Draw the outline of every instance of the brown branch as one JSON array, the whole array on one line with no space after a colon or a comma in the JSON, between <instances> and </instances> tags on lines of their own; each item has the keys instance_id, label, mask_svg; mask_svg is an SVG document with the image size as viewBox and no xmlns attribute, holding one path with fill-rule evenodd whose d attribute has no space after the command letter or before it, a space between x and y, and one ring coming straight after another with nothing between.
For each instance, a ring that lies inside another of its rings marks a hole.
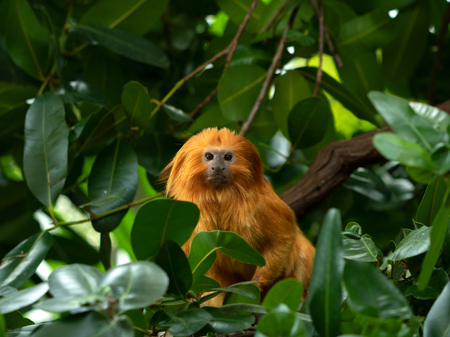
<instances>
[{"instance_id":1,"label":"brown branch","mask_svg":"<svg viewBox=\"0 0 450 337\"><path fill-rule=\"evenodd\" d=\"M431 77L429 91L429 104L435 104L435 91L437 80L440 70L442 70L442 54L444 46L446 32L448 31L448 26L450 22L450 3L449 3L444 14L442 18L442 23L440 33L437 42L437 51L434 60Z\"/></svg>"},{"instance_id":2,"label":"brown branch","mask_svg":"<svg viewBox=\"0 0 450 337\"><path fill-rule=\"evenodd\" d=\"M331 191L345 181L352 172L359 167L375 163L380 163L385 160L374 147L372 141L374 135L380 132L388 132L392 130L388 127L356 137L349 140L340 141L329 144L320 150L313 163L308 170L297 183L280 195L280 196L294 211L299 219L304 214L315 206L329 195ZM450 114L450 100L436 106L438 108Z\"/></svg>"},{"instance_id":3,"label":"brown branch","mask_svg":"<svg viewBox=\"0 0 450 337\"><path fill-rule=\"evenodd\" d=\"M262 32L264 32L268 31L271 26L273 25L276 20L280 15L286 6L291 0L286 0L278 10L273 17L269 22L262 30Z\"/></svg>"},{"instance_id":4,"label":"brown branch","mask_svg":"<svg viewBox=\"0 0 450 337\"><path fill-rule=\"evenodd\" d=\"M197 114L205 105L209 103L212 98L217 94L218 88L217 86L201 103L197 105L197 106L193 111L188 114L191 118Z\"/></svg>"},{"instance_id":5,"label":"brown branch","mask_svg":"<svg viewBox=\"0 0 450 337\"><path fill-rule=\"evenodd\" d=\"M242 34L251 17L252 14L258 2L258 0L253 0L253 1L250 6L249 10L240 26L238 31L235 37L228 47L226 49L230 48L228 54L225 65L224 70L225 71L228 67L237 44L239 38Z\"/></svg>"},{"instance_id":6,"label":"brown branch","mask_svg":"<svg viewBox=\"0 0 450 337\"><path fill-rule=\"evenodd\" d=\"M330 36L327 28L324 26L324 31L325 37L327 41L328 47L335 60L336 65L340 68L344 67L343 66L342 60L341 60L339 55L338 54ZM318 8L316 0L311 0L316 16L319 18L319 8Z\"/></svg>"},{"instance_id":7,"label":"brown branch","mask_svg":"<svg viewBox=\"0 0 450 337\"><path fill-rule=\"evenodd\" d=\"M293 24L293 21L298 10L298 6L292 13L289 21L285 28L276 52L274 56L271 64L268 71L266 78L261 89L258 97L247 119L241 128L240 135L245 135L258 111L261 104L269 88L272 79L278 64L283 52L286 39L287 33L291 28Z\"/></svg>"},{"instance_id":8,"label":"brown branch","mask_svg":"<svg viewBox=\"0 0 450 337\"><path fill-rule=\"evenodd\" d=\"M324 29L324 25L323 0L320 0L320 7L318 12L319 28L319 62L316 79L315 87L312 96L317 96L319 90L322 77L322 72L323 50L323 45ZM317 1L313 0L311 1L314 3Z\"/></svg>"}]
</instances>

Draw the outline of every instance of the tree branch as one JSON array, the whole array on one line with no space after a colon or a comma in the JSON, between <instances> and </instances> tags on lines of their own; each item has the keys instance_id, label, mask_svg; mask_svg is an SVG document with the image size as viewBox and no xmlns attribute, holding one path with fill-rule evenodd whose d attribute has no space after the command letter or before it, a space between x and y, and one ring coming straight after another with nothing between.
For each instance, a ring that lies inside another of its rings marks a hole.
<instances>
[{"instance_id":1,"label":"tree branch","mask_svg":"<svg viewBox=\"0 0 450 337\"><path fill-rule=\"evenodd\" d=\"M241 128L240 135L245 135L258 111L261 104L268 90L274 74L283 52L287 33L291 28L296 14L298 10L298 6L292 13L288 23L285 28L276 52L273 58L271 65L268 70L268 72L258 97L247 119Z\"/></svg>"},{"instance_id":2,"label":"tree branch","mask_svg":"<svg viewBox=\"0 0 450 337\"><path fill-rule=\"evenodd\" d=\"M301 179L290 188L284 192L280 194L281 199L287 203L294 211L299 218L315 206L329 195L331 191L345 181L352 172L359 167L382 162L385 160L373 145L372 140L374 135L380 132L391 132L390 127L386 127L379 130L355 137L349 140L340 141L329 144L320 150L311 166ZM450 114L450 100L436 106L436 107Z\"/></svg>"},{"instance_id":3,"label":"tree branch","mask_svg":"<svg viewBox=\"0 0 450 337\"><path fill-rule=\"evenodd\" d=\"M322 78L322 71L323 51L323 47L324 29L324 25L323 0L320 0L320 8L318 9L319 31L319 62L316 79L315 87L312 96L317 96L320 87L320 83ZM317 1L313 0L313 4Z\"/></svg>"}]
</instances>

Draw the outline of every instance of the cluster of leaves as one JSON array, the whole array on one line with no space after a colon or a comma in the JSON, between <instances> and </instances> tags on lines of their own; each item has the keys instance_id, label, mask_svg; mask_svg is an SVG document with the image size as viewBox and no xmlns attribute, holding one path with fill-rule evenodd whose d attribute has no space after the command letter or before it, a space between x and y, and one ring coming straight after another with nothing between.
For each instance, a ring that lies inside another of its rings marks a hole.
<instances>
[{"instance_id":1,"label":"cluster of leaves","mask_svg":"<svg viewBox=\"0 0 450 337\"><path fill-rule=\"evenodd\" d=\"M25 334L58 336L107 335L133 336L167 329L175 335L230 332L246 329L256 322L252 313L264 314L256 327L257 336L357 334L379 336L443 335L449 325L439 315L449 315L448 271L450 260L447 225L449 214L449 118L442 111L377 92L368 91L386 89L401 96L423 101L428 87L436 36L428 29L441 30L446 0L340 1L326 0L324 23L344 65L335 69L331 56L325 55L319 94L313 97L320 31L314 8L315 1L259 1L241 37L237 32L251 6L252 0L227 1L143 0L0 0L0 209L2 216L0 227L0 336ZM187 136L211 125L240 130L258 96L288 21L292 21L276 77L246 135L259 149L269 179L277 190L284 190L301 176L321 148L327 144L388 123L396 133L376 135L374 145L392 162L377 168L359 169L319 207L300 220L311 239L317 238L316 223L323 223L309 297L302 303L303 286L292 279L275 284L261 306L258 286L247 282L224 288L205 276L219 250L242 262L263 266L263 258L236 234L224 232L199 233L194 239L188 259L180 248L191 234L199 215L194 204L158 199L156 178ZM111 268L111 232L134 262ZM21 315L33 307L58 313L58 320L38 325ZM87 223L102 235L99 250L71 226ZM450 86L444 70L435 84L435 98L448 98ZM83 217L74 220L57 203L66 195ZM55 269L46 283L34 272L44 259ZM205 301L226 291L225 306L218 308L200 307ZM323 219L330 205L340 208L346 220L359 222L364 229L352 222L341 232L340 216L334 209ZM230 60L213 58L237 38L237 44ZM46 212L51 226L41 230L35 216ZM429 185L423 198L419 197L420 185L407 180L407 172L417 183ZM444 52L442 64L450 64L449 55ZM393 252L385 258L378 247L387 252L387 246ZM143 204L136 215L130 207ZM393 20L388 14L393 9L399 13Z\"/></svg>"}]
</instances>

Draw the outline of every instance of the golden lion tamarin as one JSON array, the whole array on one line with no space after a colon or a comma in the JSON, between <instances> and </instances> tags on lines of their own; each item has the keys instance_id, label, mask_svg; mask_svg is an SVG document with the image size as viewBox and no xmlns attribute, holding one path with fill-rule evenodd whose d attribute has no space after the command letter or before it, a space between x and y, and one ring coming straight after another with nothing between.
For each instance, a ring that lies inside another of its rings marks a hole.
<instances>
[{"instance_id":1,"label":"golden lion tamarin","mask_svg":"<svg viewBox=\"0 0 450 337\"><path fill-rule=\"evenodd\" d=\"M166 193L169 197L194 203L200 208L200 219L190 239L181 247L188 256L193 236L199 232L216 230L233 231L241 236L265 257L266 265L261 268L240 262L219 252L215 263L207 275L219 282L223 288L238 282L253 280L267 280L276 281L285 278L292 277L302 282L306 290L309 286L315 250L311 243L306 239L298 227L294 213L277 195L263 175L262 162L254 145L243 137L227 129L208 128L190 138L178 152L161 174L161 180L166 181ZM216 306L222 304L223 296L212 300L209 304ZM261 290L267 291L268 283L257 283Z\"/></svg>"}]
</instances>

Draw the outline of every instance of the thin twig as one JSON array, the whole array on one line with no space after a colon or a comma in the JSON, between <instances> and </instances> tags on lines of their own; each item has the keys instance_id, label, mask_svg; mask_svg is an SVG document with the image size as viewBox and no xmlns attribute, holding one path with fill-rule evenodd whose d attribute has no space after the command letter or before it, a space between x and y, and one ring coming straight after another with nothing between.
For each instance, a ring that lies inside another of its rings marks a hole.
<instances>
[{"instance_id":1,"label":"thin twig","mask_svg":"<svg viewBox=\"0 0 450 337\"><path fill-rule=\"evenodd\" d=\"M343 66L343 63L338 54L330 36L327 28L324 26L324 31L325 37L327 41L328 47L335 60L336 65L340 68L344 67ZM316 0L311 0L316 16L319 18L319 9Z\"/></svg>"},{"instance_id":2,"label":"thin twig","mask_svg":"<svg viewBox=\"0 0 450 337\"><path fill-rule=\"evenodd\" d=\"M286 0L283 4L278 10L277 12L269 22L261 31L261 32L265 32L269 30L269 28L273 25L276 20L280 15L284 9L291 0Z\"/></svg>"},{"instance_id":3,"label":"thin twig","mask_svg":"<svg viewBox=\"0 0 450 337\"><path fill-rule=\"evenodd\" d=\"M210 102L213 97L217 94L218 88L219 87L215 87L215 89L199 104L197 106L193 111L188 114L191 118L197 114L204 106Z\"/></svg>"},{"instance_id":4,"label":"thin twig","mask_svg":"<svg viewBox=\"0 0 450 337\"><path fill-rule=\"evenodd\" d=\"M245 123L244 123L240 132L240 135L245 135L258 111L261 104L269 88L272 79L278 64L283 52L286 39L287 32L291 29L295 16L298 10L298 6L292 13L289 21L286 26L276 52L273 59L268 71L267 76L260 91L259 95L250 113L248 118Z\"/></svg>"},{"instance_id":5,"label":"thin twig","mask_svg":"<svg viewBox=\"0 0 450 337\"><path fill-rule=\"evenodd\" d=\"M320 0L319 17L318 16L319 22L319 64L317 72L315 87L312 96L317 96L319 90L320 84L322 77L322 72L323 50L323 45L324 29L324 25L323 4L323 0ZM311 1L315 2L315 0Z\"/></svg>"},{"instance_id":6,"label":"thin twig","mask_svg":"<svg viewBox=\"0 0 450 337\"><path fill-rule=\"evenodd\" d=\"M259 0L253 0L247 13L242 23L241 24L235 37L229 46L230 50L229 50L224 69L225 72L231 61L232 56L237 45L238 40L239 38L242 34L251 17L256 6Z\"/></svg>"},{"instance_id":7,"label":"thin twig","mask_svg":"<svg viewBox=\"0 0 450 337\"><path fill-rule=\"evenodd\" d=\"M442 23L440 33L437 42L437 51L435 55L430 83L428 99L430 105L435 105L435 90L438 76L440 71L442 67L442 54L445 40L445 36L447 31L450 20L450 3L449 3L444 14L442 18Z\"/></svg>"}]
</instances>

